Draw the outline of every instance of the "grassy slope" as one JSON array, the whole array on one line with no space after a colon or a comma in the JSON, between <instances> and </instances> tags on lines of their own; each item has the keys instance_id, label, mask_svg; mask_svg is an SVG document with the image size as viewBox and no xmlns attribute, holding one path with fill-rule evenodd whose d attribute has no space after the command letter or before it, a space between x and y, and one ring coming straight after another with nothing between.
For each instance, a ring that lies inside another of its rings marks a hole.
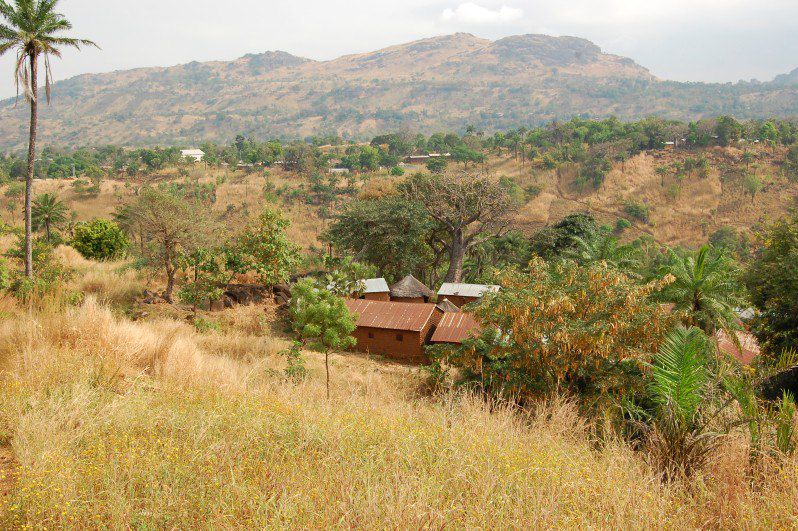
<instances>
[{"instance_id":1,"label":"grassy slope","mask_svg":"<svg viewBox=\"0 0 798 531\"><path fill-rule=\"evenodd\" d=\"M16 460L13 466L0 460L0 526L189 528L286 527L316 528L565 527L678 528L711 527L772 528L798 525L797 461L774 462L767 474L748 468L742 439L728 438L707 472L686 485L663 485L641 457L619 442L597 447L591 442L588 431L569 405L559 400L528 414L488 407L470 396L425 397L417 392L422 379L416 370L346 353L332 356L333 400L325 401L322 357L308 352L310 377L298 384L282 377L284 340L274 337L263 317L271 315L269 308L252 306L223 312L221 331L200 335L184 322L164 319L133 322L116 316L97 299L117 303L129 296L119 291L114 264L95 265L62 250L60 255L80 271L70 290L83 289L90 278L94 294L79 307L52 306L29 315L6 299L0 331L0 448Z\"/></svg>"}]
</instances>

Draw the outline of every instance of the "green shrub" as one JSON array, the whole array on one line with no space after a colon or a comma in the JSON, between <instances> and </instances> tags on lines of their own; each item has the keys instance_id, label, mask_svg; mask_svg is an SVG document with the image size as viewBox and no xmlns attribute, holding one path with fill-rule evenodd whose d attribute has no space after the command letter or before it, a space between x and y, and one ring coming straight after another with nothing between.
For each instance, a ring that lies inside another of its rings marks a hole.
<instances>
[{"instance_id":1,"label":"green shrub","mask_svg":"<svg viewBox=\"0 0 798 531\"><path fill-rule=\"evenodd\" d=\"M404 175L405 172L401 167L397 166L393 166L395 167L391 168L390 173L393 176L400 176Z\"/></svg>"},{"instance_id":2,"label":"green shrub","mask_svg":"<svg viewBox=\"0 0 798 531\"><path fill-rule=\"evenodd\" d=\"M628 220L624 218L618 218L615 224L615 231L616 233L620 233L624 232L627 228L631 227L631 222Z\"/></svg>"},{"instance_id":3,"label":"green shrub","mask_svg":"<svg viewBox=\"0 0 798 531\"><path fill-rule=\"evenodd\" d=\"M78 223L75 227L71 245L86 258L98 260L107 260L119 257L124 253L129 244L128 240L117 224L111 220L103 219L95 219L89 222Z\"/></svg>"},{"instance_id":4,"label":"green shrub","mask_svg":"<svg viewBox=\"0 0 798 531\"><path fill-rule=\"evenodd\" d=\"M650 218L650 211L648 206L638 201L630 200L624 204L624 212L635 219L648 223Z\"/></svg>"}]
</instances>

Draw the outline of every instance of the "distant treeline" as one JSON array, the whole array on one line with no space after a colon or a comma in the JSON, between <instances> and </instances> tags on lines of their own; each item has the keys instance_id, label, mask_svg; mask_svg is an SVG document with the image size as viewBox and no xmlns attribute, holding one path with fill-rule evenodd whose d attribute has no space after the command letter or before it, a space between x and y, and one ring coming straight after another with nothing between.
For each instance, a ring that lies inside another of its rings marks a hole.
<instances>
[{"instance_id":1,"label":"distant treeline","mask_svg":"<svg viewBox=\"0 0 798 531\"><path fill-rule=\"evenodd\" d=\"M368 144L359 144L334 136L321 136L292 141L276 139L260 140L239 135L228 145L206 142L197 146L205 152L203 162L210 166L268 166L281 163L289 170L311 173L334 165L356 171L373 171L380 167L393 168L407 155L438 153L466 166L483 162L486 153L507 150L522 161L533 160L550 169L564 163L578 163L580 181L598 186L613 162L620 162L644 150L661 148L667 145L690 148L728 145L740 142L795 146L798 141L798 119L780 119L739 121L728 115L715 118L686 123L653 117L633 122L623 122L615 118L596 120L576 118L566 122L555 122L536 128L521 128L488 134L469 125L464 132L435 133L430 136L401 132L378 135ZM167 167L191 164L181 157L180 147L126 148L108 145L67 151L46 147L36 163L36 177L49 178L147 173ZM0 179L20 179L25 173L24 153L0 154ZM798 165L798 148L791 154Z\"/></svg>"}]
</instances>

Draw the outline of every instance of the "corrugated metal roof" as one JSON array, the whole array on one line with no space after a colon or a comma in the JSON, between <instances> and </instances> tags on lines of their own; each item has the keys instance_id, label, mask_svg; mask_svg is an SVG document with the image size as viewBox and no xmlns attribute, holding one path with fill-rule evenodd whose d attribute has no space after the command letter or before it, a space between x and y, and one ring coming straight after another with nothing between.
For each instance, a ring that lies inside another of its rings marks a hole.
<instances>
[{"instance_id":1,"label":"corrugated metal roof","mask_svg":"<svg viewBox=\"0 0 798 531\"><path fill-rule=\"evenodd\" d=\"M500 287L496 285L486 285L457 283L444 283L438 291L438 296L453 296L476 297L481 297L486 293L499 291Z\"/></svg>"},{"instance_id":2,"label":"corrugated metal roof","mask_svg":"<svg viewBox=\"0 0 798 531\"><path fill-rule=\"evenodd\" d=\"M365 285L365 290L364 288L363 293L387 293L390 291L387 282L384 278L373 278L371 279L366 279L363 281Z\"/></svg>"},{"instance_id":3,"label":"corrugated metal roof","mask_svg":"<svg viewBox=\"0 0 798 531\"><path fill-rule=\"evenodd\" d=\"M458 307L446 298L441 299L443 300L438 301L437 306L441 311L445 312L459 312L460 308Z\"/></svg>"},{"instance_id":4,"label":"corrugated metal roof","mask_svg":"<svg viewBox=\"0 0 798 531\"><path fill-rule=\"evenodd\" d=\"M436 343L451 343L460 344L464 340L476 336L479 332L480 325L470 314L462 312L455 313L444 313L431 338L431 342Z\"/></svg>"},{"instance_id":5,"label":"corrugated metal roof","mask_svg":"<svg viewBox=\"0 0 798 531\"><path fill-rule=\"evenodd\" d=\"M410 331L421 331L431 318L436 309L435 304L426 304L376 301L360 299L346 299L346 305L350 312L357 315L357 327L363 327Z\"/></svg>"},{"instance_id":6,"label":"corrugated metal roof","mask_svg":"<svg viewBox=\"0 0 798 531\"><path fill-rule=\"evenodd\" d=\"M740 331L736 332L737 337L742 347L742 353L737 347L732 339L726 332L721 330L717 332L716 337L719 350L735 358L743 365L750 365L760 354L760 348L756 339L752 334Z\"/></svg>"}]
</instances>

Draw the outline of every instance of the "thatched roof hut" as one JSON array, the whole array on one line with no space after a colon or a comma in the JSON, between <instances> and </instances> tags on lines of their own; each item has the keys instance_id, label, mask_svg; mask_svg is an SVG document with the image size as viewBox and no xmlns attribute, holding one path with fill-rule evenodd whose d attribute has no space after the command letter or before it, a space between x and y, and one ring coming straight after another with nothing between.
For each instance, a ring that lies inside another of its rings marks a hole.
<instances>
[{"instance_id":1,"label":"thatched roof hut","mask_svg":"<svg viewBox=\"0 0 798 531\"><path fill-rule=\"evenodd\" d=\"M407 275L406 277L392 285L390 289L391 299L397 301L420 302L428 302L433 295L432 290L411 275Z\"/></svg>"}]
</instances>

